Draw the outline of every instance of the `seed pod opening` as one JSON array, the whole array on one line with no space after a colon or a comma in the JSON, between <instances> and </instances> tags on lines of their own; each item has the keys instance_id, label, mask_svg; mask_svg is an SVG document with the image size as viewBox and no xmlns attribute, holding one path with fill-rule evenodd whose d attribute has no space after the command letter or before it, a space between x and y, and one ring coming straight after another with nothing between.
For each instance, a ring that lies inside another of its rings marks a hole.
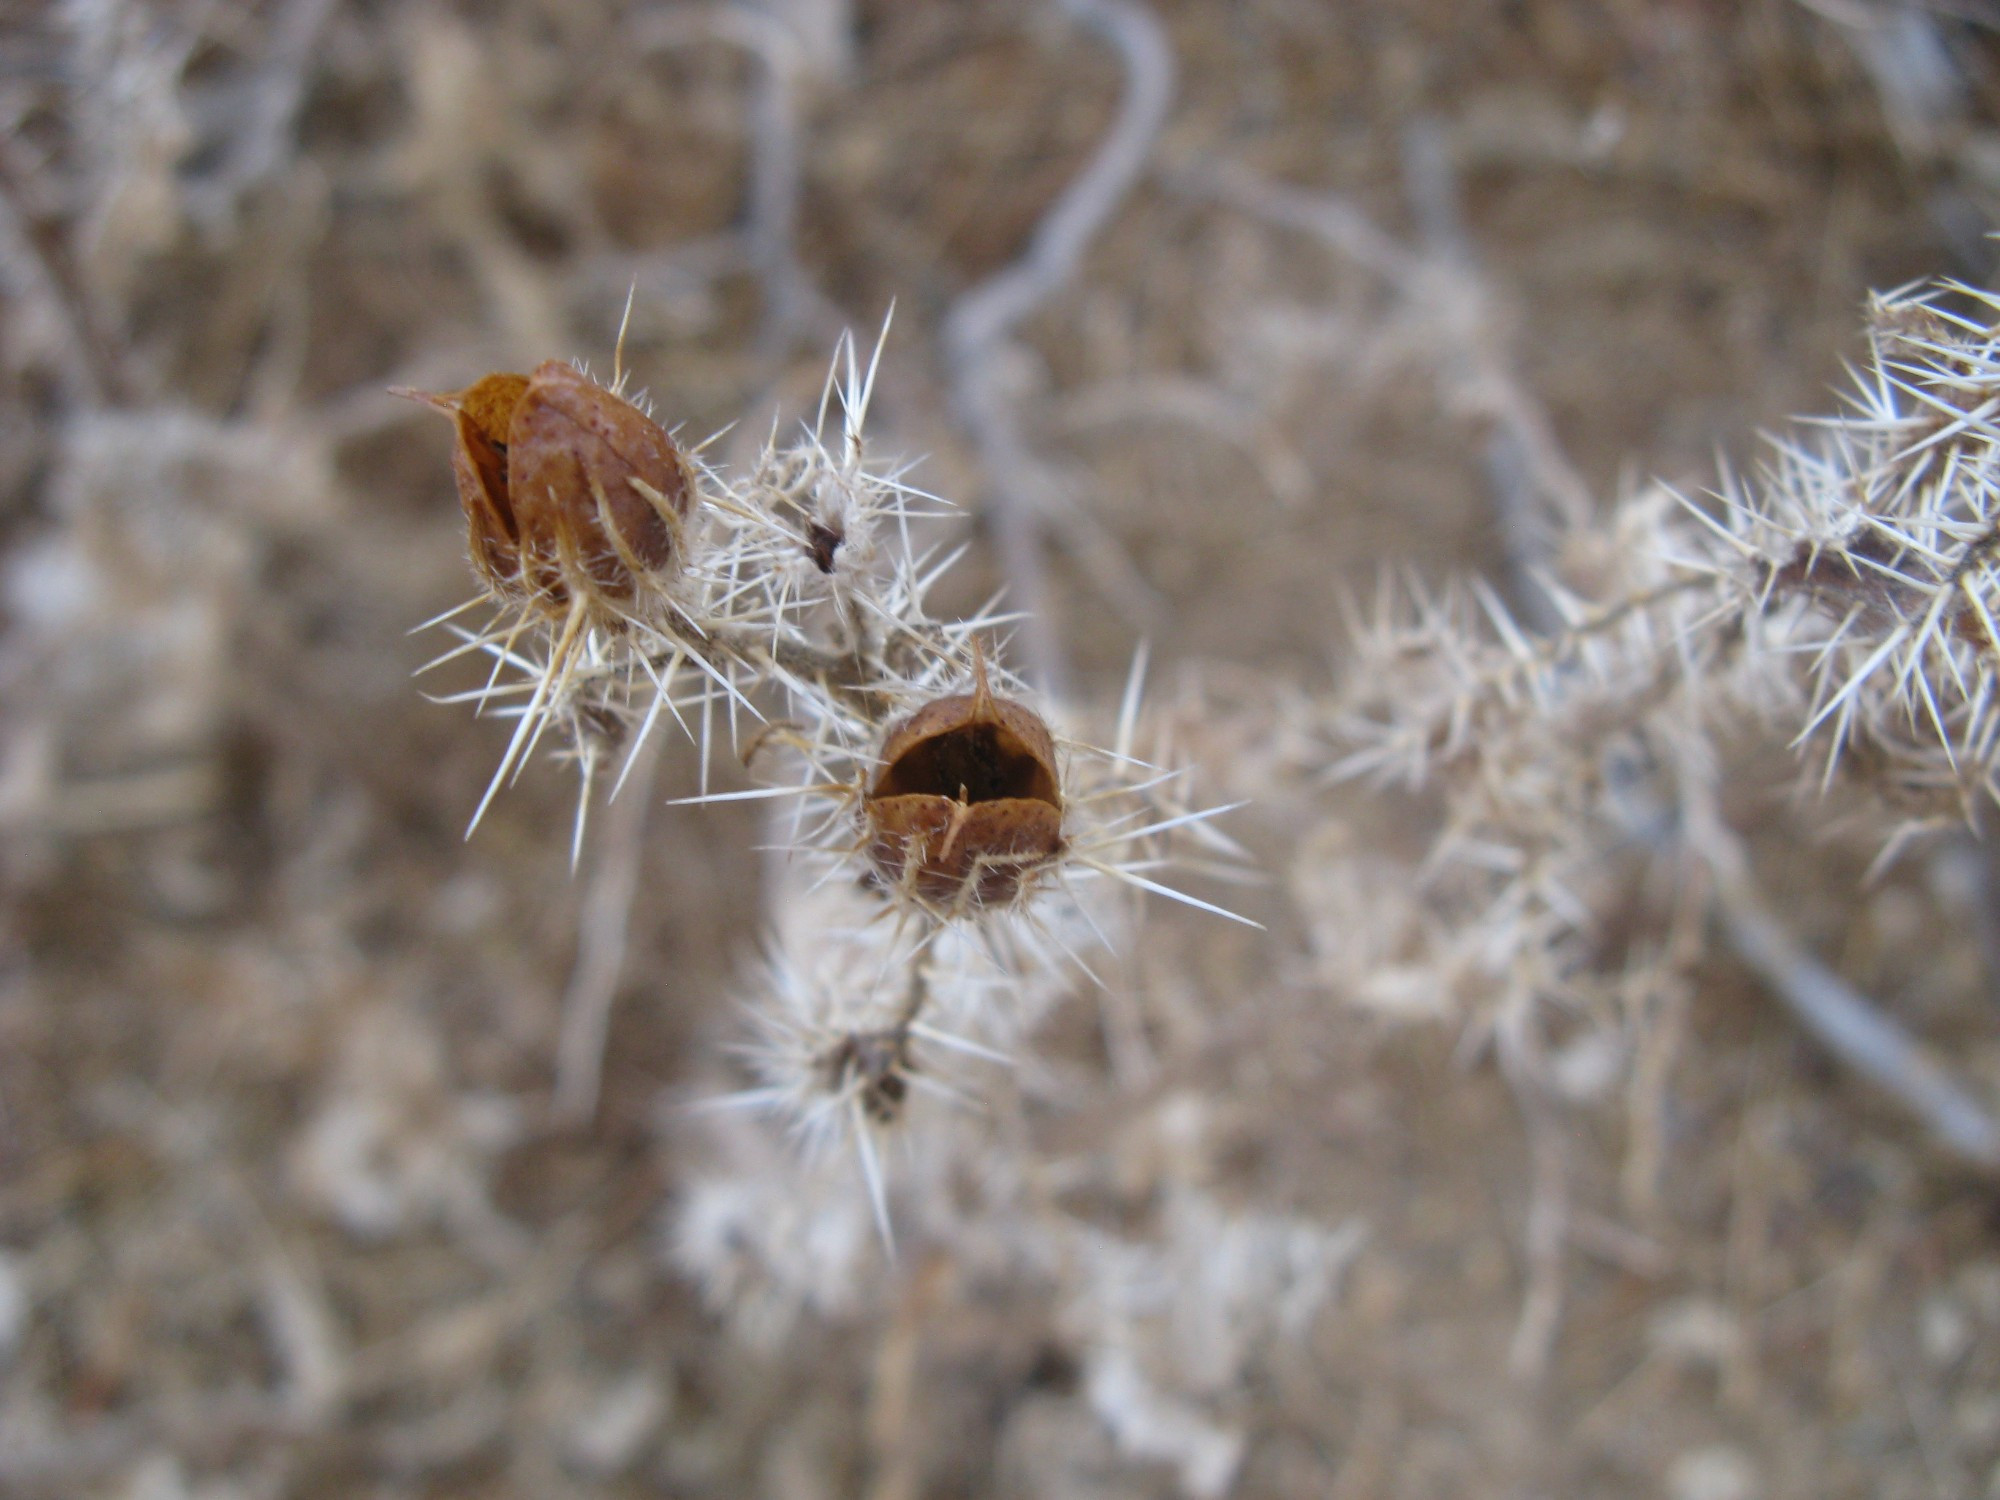
<instances>
[{"instance_id":1,"label":"seed pod opening","mask_svg":"<svg viewBox=\"0 0 2000 1500\"><path fill-rule=\"evenodd\" d=\"M1018 893L1026 877L1058 856L1063 845L1060 781L1052 736L1042 718L1023 705L991 694L981 662L975 692L933 699L890 731L883 745L881 770L863 806L871 835L867 851L878 878L891 887L910 889L926 902L951 908L1005 904Z\"/></svg>"},{"instance_id":2,"label":"seed pod opening","mask_svg":"<svg viewBox=\"0 0 2000 1500\"><path fill-rule=\"evenodd\" d=\"M476 569L497 596L533 603L552 615L564 613L574 597L602 605L611 617L631 610L644 588L669 574L681 561L684 525L696 492L691 467L667 433L643 411L563 362L550 360L527 375L494 372L459 393L403 392L452 416L457 434L452 463Z\"/></svg>"}]
</instances>

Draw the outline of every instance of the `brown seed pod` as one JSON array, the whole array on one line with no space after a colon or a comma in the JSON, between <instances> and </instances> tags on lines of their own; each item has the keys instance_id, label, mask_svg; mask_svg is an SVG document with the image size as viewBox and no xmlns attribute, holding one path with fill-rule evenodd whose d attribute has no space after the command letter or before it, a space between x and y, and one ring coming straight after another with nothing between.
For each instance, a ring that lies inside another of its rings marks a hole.
<instances>
[{"instance_id":1,"label":"brown seed pod","mask_svg":"<svg viewBox=\"0 0 2000 1500\"><path fill-rule=\"evenodd\" d=\"M1057 857L1063 847L1061 790L1053 739L1044 721L1026 706L991 694L982 661L976 658L976 691L933 699L889 731L881 753L882 768L863 805L869 833L868 855L878 877L892 888L909 889L927 903L950 908L1006 904L1018 893L1025 878Z\"/></svg>"},{"instance_id":2,"label":"brown seed pod","mask_svg":"<svg viewBox=\"0 0 2000 1500\"><path fill-rule=\"evenodd\" d=\"M451 416L457 430L452 469L467 520L473 566L497 596L536 605L551 615L564 615L575 597L600 606L611 618L631 611L645 586L671 573L681 560L683 529L696 490L691 467L667 433L643 411L563 362L550 360L528 374L491 373L460 392L440 394L398 390Z\"/></svg>"}]
</instances>

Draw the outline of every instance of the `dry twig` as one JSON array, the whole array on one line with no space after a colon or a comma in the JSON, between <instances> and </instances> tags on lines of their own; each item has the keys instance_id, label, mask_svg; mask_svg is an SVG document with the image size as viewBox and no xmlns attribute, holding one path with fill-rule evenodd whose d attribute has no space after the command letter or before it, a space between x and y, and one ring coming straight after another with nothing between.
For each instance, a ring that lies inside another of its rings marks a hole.
<instances>
[{"instance_id":1,"label":"dry twig","mask_svg":"<svg viewBox=\"0 0 2000 1500\"><path fill-rule=\"evenodd\" d=\"M1969 1163L1986 1168L2000 1167L2000 1123L1894 1020L1804 949L1775 917L1757 885L1739 841L1717 822L1706 818L1694 840L1715 877L1718 915L1730 946L1815 1037L1847 1065L1894 1096L1924 1123L1939 1142Z\"/></svg>"},{"instance_id":2,"label":"dry twig","mask_svg":"<svg viewBox=\"0 0 2000 1500\"><path fill-rule=\"evenodd\" d=\"M954 410L975 441L988 487L991 523L1014 606L1023 613L1022 634L1029 679L1059 698L1065 678L1041 556L1045 528L1057 530L1114 600L1142 621L1156 612L1151 592L1114 540L1070 502L1057 502L1067 486L1027 442L1003 379L1004 351L1020 325L1073 279L1089 246L1138 182L1171 109L1176 71L1171 47L1156 17L1136 0L1061 0L1067 14L1116 49L1128 83L1119 111L1092 161L1052 204L1020 259L960 296L946 317L941 335L951 372Z\"/></svg>"},{"instance_id":3,"label":"dry twig","mask_svg":"<svg viewBox=\"0 0 2000 1500\"><path fill-rule=\"evenodd\" d=\"M747 114L751 142L746 221L742 233L743 251L763 287L764 301L760 345L765 356L779 356L800 334L831 337L841 326L840 316L812 282L797 253L796 224L801 181L800 96L805 74L837 72L838 58L813 58L799 34L783 20L744 4L713 7L684 7L645 17L634 36L643 48L670 48L711 39L741 48L758 67Z\"/></svg>"}]
</instances>

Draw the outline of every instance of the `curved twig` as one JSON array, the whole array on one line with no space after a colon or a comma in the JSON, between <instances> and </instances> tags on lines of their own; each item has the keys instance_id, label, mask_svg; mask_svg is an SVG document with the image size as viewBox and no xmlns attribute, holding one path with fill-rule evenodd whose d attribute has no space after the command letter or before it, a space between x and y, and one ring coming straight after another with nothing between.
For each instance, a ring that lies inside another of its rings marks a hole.
<instances>
[{"instance_id":1,"label":"curved twig","mask_svg":"<svg viewBox=\"0 0 2000 1500\"><path fill-rule=\"evenodd\" d=\"M1893 1095L1928 1127L1938 1141L1966 1161L1984 1168L2000 1167L2000 1123L1896 1022L1808 952L1774 916L1756 884L1738 839L1709 818L1698 829L1690 819L1689 835L1715 876L1718 913L1729 945L1819 1040L1844 1063Z\"/></svg>"},{"instance_id":2,"label":"curved twig","mask_svg":"<svg viewBox=\"0 0 2000 1500\"><path fill-rule=\"evenodd\" d=\"M1175 83L1174 53L1156 16L1135 0L1061 0L1065 13L1116 50L1128 81L1119 111L1093 159L1052 204L1019 259L960 296L943 321L942 339L952 379L954 411L976 444L988 486L991 524L1014 606L1023 612L1023 646L1031 678L1050 696L1062 697L1063 662L1051 621L1041 554L1044 528L1055 528L1099 576L1098 581L1129 613L1145 618L1156 611L1150 592L1114 540L1070 507L1050 503L1062 488L1059 476L1031 451L1001 380L1002 353L1019 325L1071 280L1090 244L1124 201L1143 172L1171 108Z\"/></svg>"}]
</instances>

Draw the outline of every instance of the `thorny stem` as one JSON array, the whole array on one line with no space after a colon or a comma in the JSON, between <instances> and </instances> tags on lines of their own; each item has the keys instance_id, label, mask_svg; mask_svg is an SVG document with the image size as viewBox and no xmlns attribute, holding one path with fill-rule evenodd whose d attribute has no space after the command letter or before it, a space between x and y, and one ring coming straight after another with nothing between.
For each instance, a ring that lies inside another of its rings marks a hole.
<instances>
[{"instance_id":1,"label":"thorny stem","mask_svg":"<svg viewBox=\"0 0 2000 1500\"><path fill-rule=\"evenodd\" d=\"M2000 521L1964 543L1950 565L1927 584L1896 571L1888 540L1867 532L1836 549L1802 541L1788 560L1765 562L1758 580L1760 593L1797 592L1813 599L1834 596L1864 611L1911 608L1940 593L1960 592L1966 596L1941 609L1941 622L1960 639L2000 657L2000 645L1969 581L2000 547Z\"/></svg>"},{"instance_id":2,"label":"thorny stem","mask_svg":"<svg viewBox=\"0 0 2000 1500\"><path fill-rule=\"evenodd\" d=\"M854 1088L864 1115L883 1124L899 1113L907 1093L907 1074L915 1069L910 1057L911 1033L928 1000L929 988L923 963L915 962L910 967L909 983L903 1001L888 1025L875 1030L848 1032L818 1060L830 1083L838 1089Z\"/></svg>"},{"instance_id":3,"label":"thorny stem","mask_svg":"<svg viewBox=\"0 0 2000 1500\"><path fill-rule=\"evenodd\" d=\"M892 1029L905 1035L919 1018L929 1000L929 987L925 968L922 963L912 963L909 984L903 1001L892 1024Z\"/></svg>"},{"instance_id":4,"label":"thorny stem","mask_svg":"<svg viewBox=\"0 0 2000 1500\"><path fill-rule=\"evenodd\" d=\"M1514 651L1494 674L1468 689L1464 697L1481 696L1502 692L1505 685L1554 668L1582 641L1610 630L1627 618L1681 594L1693 591L1711 582L1704 576L1689 576L1622 599L1592 617L1551 635L1539 637L1528 649ZM1443 750L1453 739L1455 713L1431 729L1424 742L1432 750Z\"/></svg>"},{"instance_id":5,"label":"thorny stem","mask_svg":"<svg viewBox=\"0 0 2000 1500\"><path fill-rule=\"evenodd\" d=\"M1729 946L1817 1039L1850 1067L1897 1098L1927 1125L1934 1136L1961 1159L1986 1168L2000 1166L2000 1124L1905 1029L1813 956L1785 928L1758 889L1740 841L1712 809L1698 803L1684 808L1680 831L1714 881L1713 904ZM1548 640L1512 665L1521 673L1552 666L1575 639L1610 628L1624 617L1705 581L1697 576L1640 593ZM1977 555L2000 539L1998 529L1969 543L1951 577L1962 578Z\"/></svg>"},{"instance_id":6,"label":"thorny stem","mask_svg":"<svg viewBox=\"0 0 2000 1500\"><path fill-rule=\"evenodd\" d=\"M1691 576L1649 589L1621 600L1592 617L1549 637L1546 665L1553 665L1573 642L1602 633L1631 615L1640 612L1677 595L1695 590L1710 580L1701 576Z\"/></svg>"},{"instance_id":7,"label":"thorny stem","mask_svg":"<svg viewBox=\"0 0 2000 1500\"><path fill-rule=\"evenodd\" d=\"M676 610L669 620L671 637L684 649L696 652L713 668L732 662L754 669L770 664L795 676L812 678L871 717L879 716L887 690L870 684L872 654L864 632L858 632L853 650L843 652L816 645L796 637L763 634L749 629L719 625L702 626ZM655 666L665 658L655 656Z\"/></svg>"},{"instance_id":8,"label":"thorny stem","mask_svg":"<svg viewBox=\"0 0 2000 1500\"><path fill-rule=\"evenodd\" d=\"M1664 584L1620 600L1591 617L1543 638L1530 650L1512 655L1500 675L1504 677L1551 668L1558 664L1576 643L1607 631L1625 619L1677 595L1695 590L1711 581L1705 577L1693 576Z\"/></svg>"}]
</instances>

